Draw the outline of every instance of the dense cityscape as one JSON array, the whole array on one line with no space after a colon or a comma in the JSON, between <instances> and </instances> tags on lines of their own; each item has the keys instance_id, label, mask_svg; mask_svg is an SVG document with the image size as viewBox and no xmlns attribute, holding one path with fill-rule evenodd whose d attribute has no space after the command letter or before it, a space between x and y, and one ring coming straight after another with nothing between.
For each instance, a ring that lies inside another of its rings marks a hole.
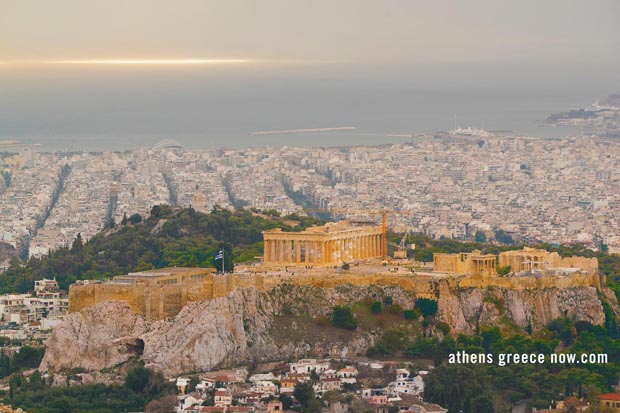
<instances>
[{"instance_id":1,"label":"dense cityscape","mask_svg":"<svg viewBox=\"0 0 620 413\"><path fill-rule=\"evenodd\" d=\"M516 137L436 135L398 144L370 147L307 148L257 148L242 150L186 151L171 140L155 148L126 152L47 154L25 150L18 154L5 153L0 161L4 178L0 184L0 240L12 244L24 256L41 256L61 246L69 245L79 233L86 240L106 227L130 218L134 213L145 217L153 205L191 206L199 211L208 212L216 205L223 208L244 207L267 211L272 210L282 215L337 211L344 216L363 216L365 211L390 210L404 213L390 215L389 224L395 231L427 234L434 238L473 239L475 233L483 232L488 240L493 240L497 231L523 242L582 243L593 248L604 246L612 251L620 248L620 221L617 217L620 200L618 163L620 146L617 142L593 137L550 139Z\"/></svg>"}]
</instances>

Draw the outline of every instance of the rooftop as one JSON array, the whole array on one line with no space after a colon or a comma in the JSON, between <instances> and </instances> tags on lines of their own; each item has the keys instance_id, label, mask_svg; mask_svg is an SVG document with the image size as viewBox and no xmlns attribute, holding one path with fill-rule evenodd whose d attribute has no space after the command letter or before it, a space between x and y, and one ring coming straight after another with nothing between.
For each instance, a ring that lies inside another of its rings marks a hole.
<instances>
[{"instance_id":1,"label":"rooftop","mask_svg":"<svg viewBox=\"0 0 620 413\"><path fill-rule=\"evenodd\" d=\"M357 230L361 228L370 228L375 227L380 228L379 224L369 225L369 221L358 221L342 220L344 221L330 222L321 226L312 226L301 232L291 232L291 234L324 235L353 230ZM281 228L275 228L275 229L263 231L263 233L278 233L283 232Z\"/></svg>"}]
</instances>

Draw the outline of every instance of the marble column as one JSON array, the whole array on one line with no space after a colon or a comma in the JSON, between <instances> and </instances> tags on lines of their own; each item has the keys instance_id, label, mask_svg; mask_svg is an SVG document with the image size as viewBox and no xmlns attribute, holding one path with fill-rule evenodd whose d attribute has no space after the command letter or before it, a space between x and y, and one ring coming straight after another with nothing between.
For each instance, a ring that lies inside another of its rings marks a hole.
<instances>
[{"instance_id":1,"label":"marble column","mask_svg":"<svg viewBox=\"0 0 620 413\"><path fill-rule=\"evenodd\" d=\"M299 264L300 262L301 264L301 245L299 240L296 240L295 243L295 262Z\"/></svg>"}]
</instances>

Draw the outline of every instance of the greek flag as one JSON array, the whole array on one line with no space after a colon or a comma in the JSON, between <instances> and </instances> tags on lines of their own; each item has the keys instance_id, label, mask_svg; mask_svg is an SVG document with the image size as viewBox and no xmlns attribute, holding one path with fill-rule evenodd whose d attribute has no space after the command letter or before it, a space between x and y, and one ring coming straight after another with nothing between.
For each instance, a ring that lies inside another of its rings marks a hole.
<instances>
[{"instance_id":1,"label":"greek flag","mask_svg":"<svg viewBox=\"0 0 620 413\"><path fill-rule=\"evenodd\" d=\"M215 255L214 261L221 260L223 259L223 252L221 249L216 256Z\"/></svg>"}]
</instances>

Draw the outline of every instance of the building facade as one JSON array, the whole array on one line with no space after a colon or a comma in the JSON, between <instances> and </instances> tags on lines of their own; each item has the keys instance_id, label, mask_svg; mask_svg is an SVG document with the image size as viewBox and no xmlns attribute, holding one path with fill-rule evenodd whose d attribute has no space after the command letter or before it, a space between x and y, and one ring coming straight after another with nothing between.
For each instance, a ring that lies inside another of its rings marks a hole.
<instances>
[{"instance_id":1,"label":"building facade","mask_svg":"<svg viewBox=\"0 0 620 413\"><path fill-rule=\"evenodd\" d=\"M437 272L444 272L458 274L465 274L475 276L491 276L496 274L496 256L492 254L483 254L478 249L470 253L447 254L445 253L434 253L433 256L434 265L433 270Z\"/></svg>"},{"instance_id":2,"label":"building facade","mask_svg":"<svg viewBox=\"0 0 620 413\"><path fill-rule=\"evenodd\" d=\"M499 265L503 267L510 266L512 272L544 272L556 269L560 270L562 269L567 270L571 269L589 274L595 274L598 270L598 262L597 258L590 258L574 256L570 257L562 257L556 252L549 252L545 250L526 247L525 246L522 250L506 251L499 254Z\"/></svg>"},{"instance_id":3,"label":"building facade","mask_svg":"<svg viewBox=\"0 0 620 413\"><path fill-rule=\"evenodd\" d=\"M284 232L278 228L271 230L263 231L264 243L264 263L293 264L335 264L349 261L381 257L383 253L382 240L383 234L381 226L354 226L348 220L335 223L329 223L323 226L311 227L301 232Z\"/></svg>"}]
</instances>

